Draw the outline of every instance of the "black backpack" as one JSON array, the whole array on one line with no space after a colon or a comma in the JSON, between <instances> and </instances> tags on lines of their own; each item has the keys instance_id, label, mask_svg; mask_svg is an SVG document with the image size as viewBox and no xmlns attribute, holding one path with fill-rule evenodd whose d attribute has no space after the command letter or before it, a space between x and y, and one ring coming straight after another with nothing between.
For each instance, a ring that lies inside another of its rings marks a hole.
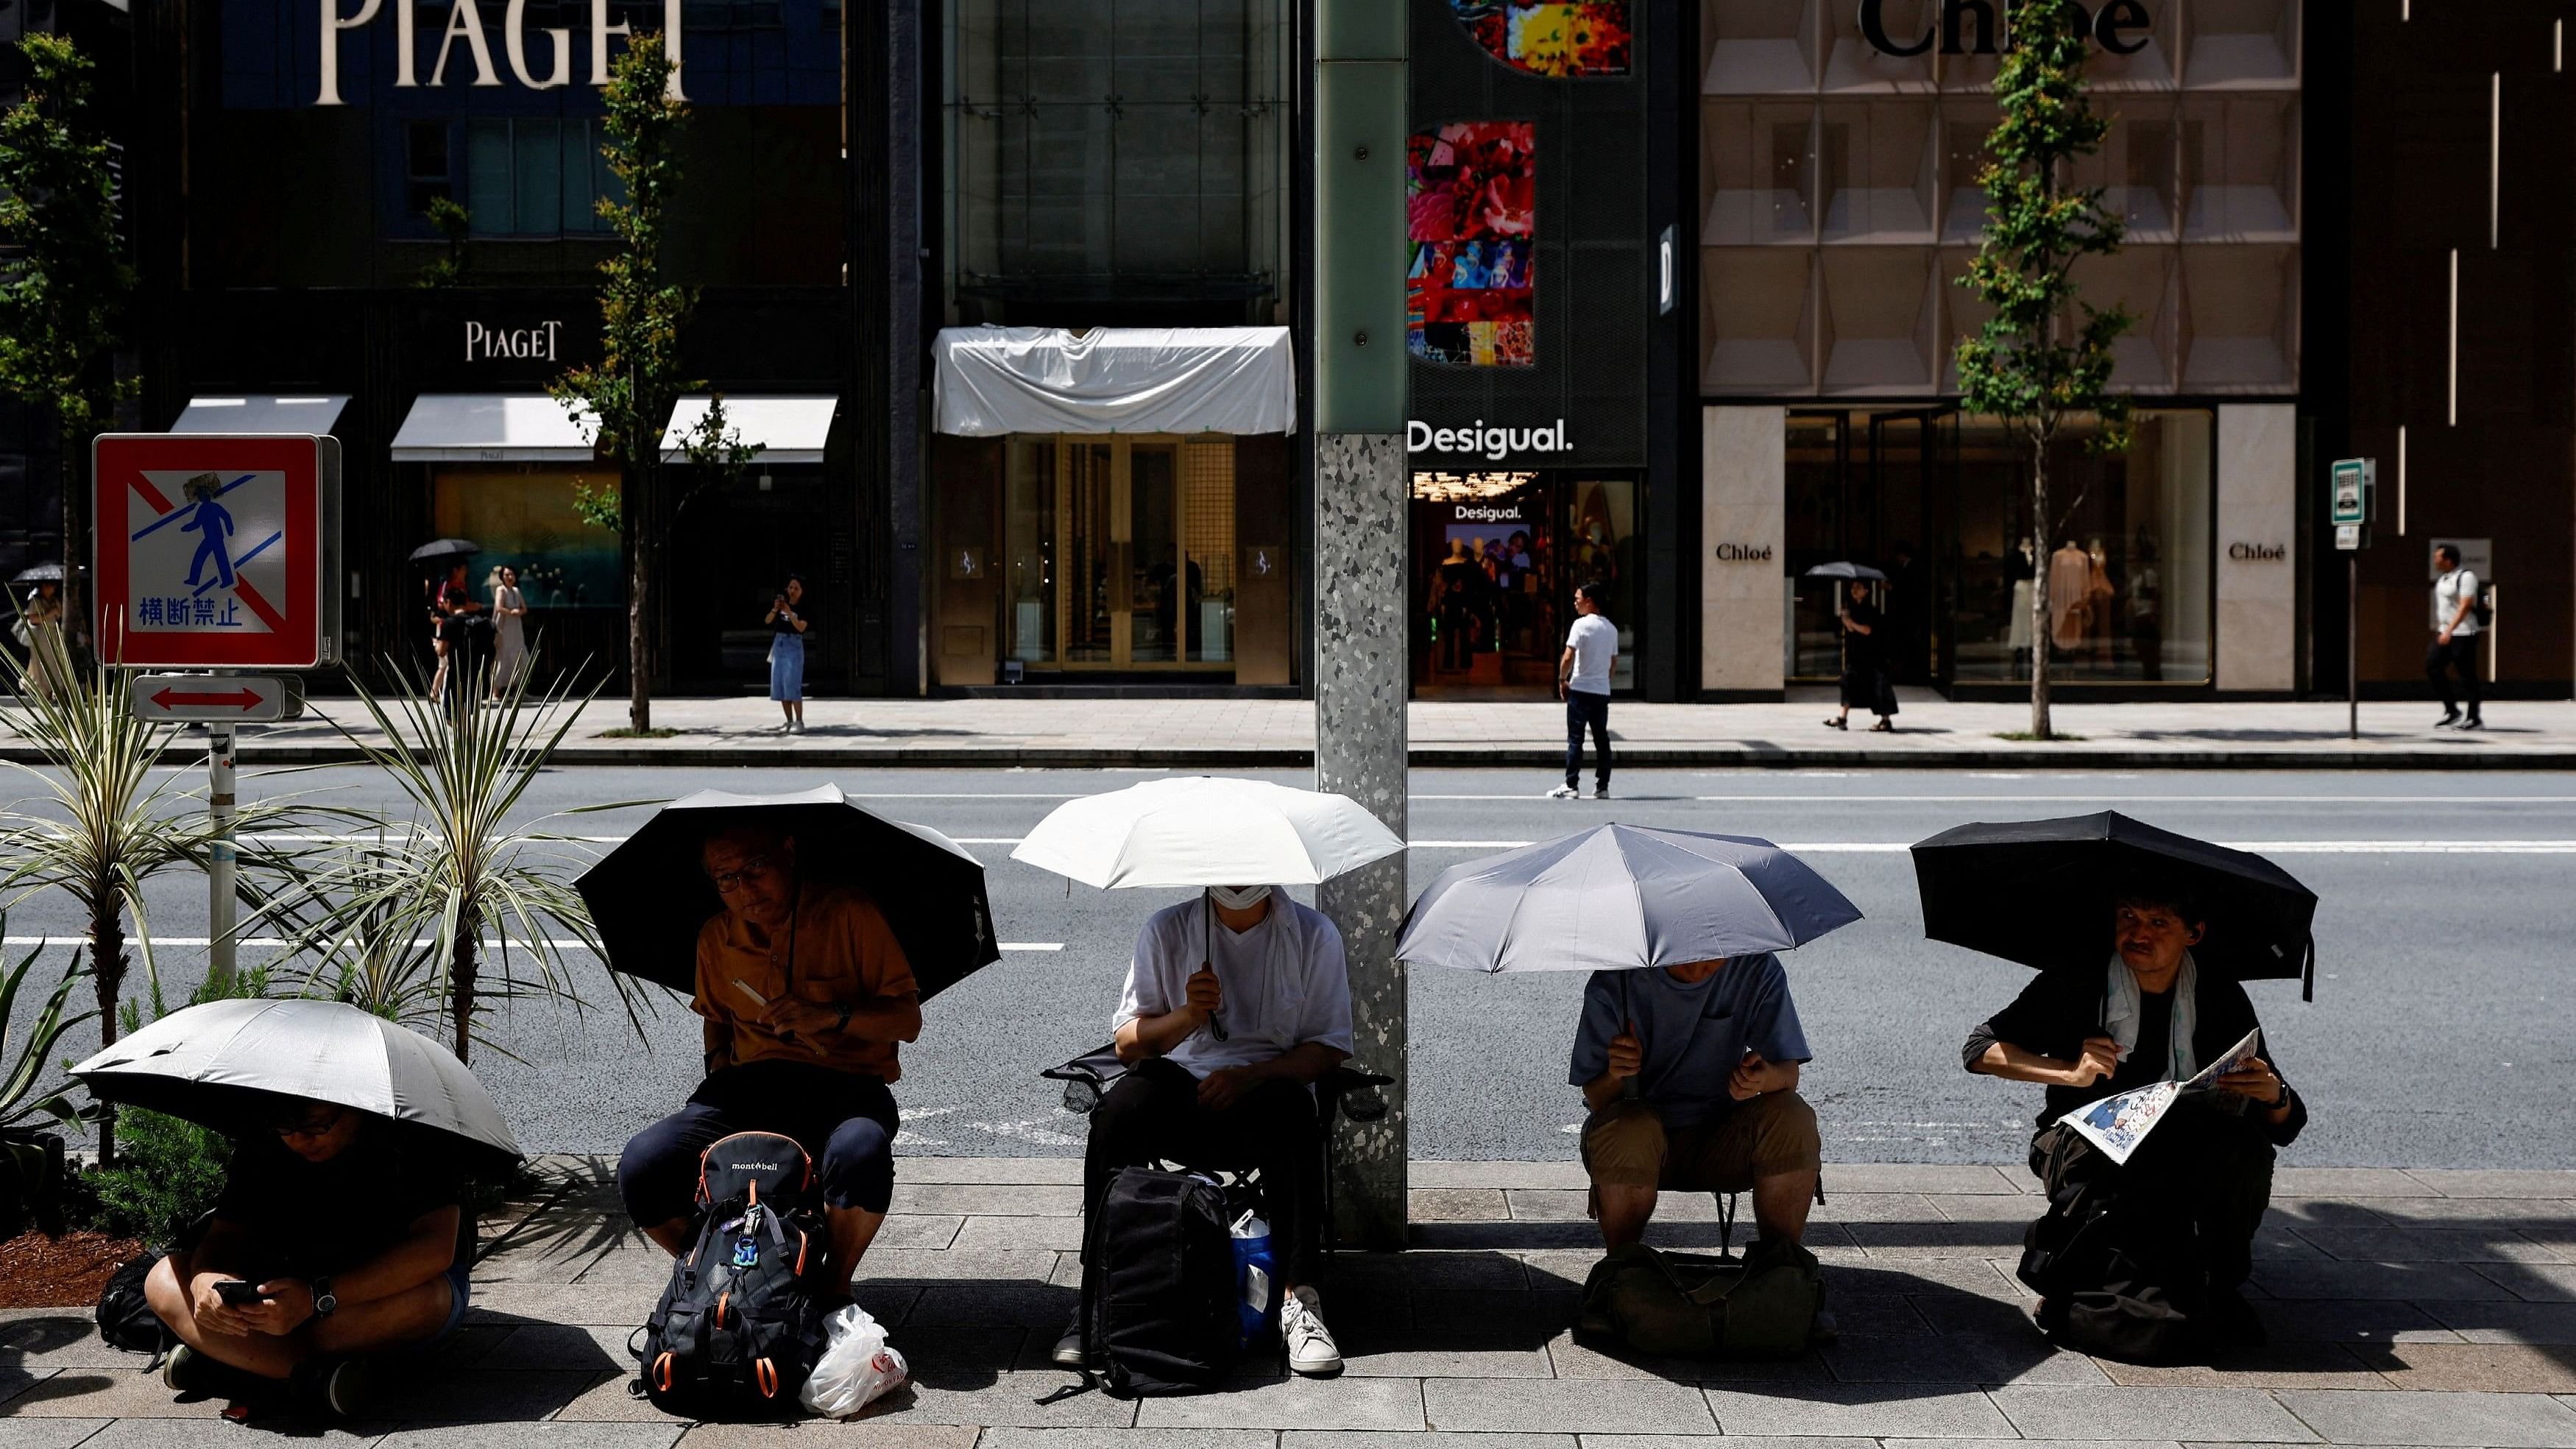
<instances>
[{"instance_id":1,"label":"black backpack","mask_svg":"<svg viewBox=\"0 0 2576 1449\"><path fill-rule=\"evenodd\" d=\"M2144 1365L2172 1363L2195 1357L2207 1346L2199 1316L2209 1298L2206 1263L2192 1221L2122 1189L2123 1175L2076 1132L2061 1128L2049 1151L2043 1180L2050 1185L2050 1209L2028 1229L2017 1276L2045 1298L2039 1327L2064 1347Z\"/></svg>"},{"instance_id":2,"label":"black backpack","mask_svg":"<svg viewBox=\"0 0 2576 1449\"><path fill-rule=\"evenodd\" d=\"M1237 1283L1227 1195L1222 1185L1204 1176L1128 1166L1115 1175L1087 1229L1083 1302L1086 1358L1109 1394L1120 1398L1182 1394L1216 1387L1231 1373L1239 1355L1241 1324L1235 1305Z\"/></svg>"},{"instance_id":3,"label":"black backpack","mask_svg":"<svg viewBox=\"0 0 2576 1449\"><path fill-rule=\"evenodd\" d=\"M802 1413L798 1395L828 1340L816 1294L825 1277L829 1243L808 1155L792 1139L755 1131L722 1138L703 1155L697 1200L704 1217L692 1250L675 1262L668 1285L643 1329L641 1393L666 1412L698 1419L768 1418Z\"/></svg>"}]
</instances>

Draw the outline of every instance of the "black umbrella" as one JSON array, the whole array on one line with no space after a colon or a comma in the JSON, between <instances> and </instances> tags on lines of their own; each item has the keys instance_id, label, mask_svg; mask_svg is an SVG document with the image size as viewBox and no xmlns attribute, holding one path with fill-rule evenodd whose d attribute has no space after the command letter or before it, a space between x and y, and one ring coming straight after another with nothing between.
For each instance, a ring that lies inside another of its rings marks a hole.
<instances>
[{"instance_id":1,"label":"black umbrella","mask_svg":"<svg viewBox=\"0 0 2576 1449\"><path fill-rule=\"evenodd\" d=\"M1912 846L1927 936L2037 968L2098 967L2109 956L2115 891L2137 875L2190 890L2207 920L2207 935L2193 955L2204 967L2241 979L2302 979L2304 999L2313 999L2315 893L2262 856L2191 839L2109 811L2089 816L1959 826Z\"/></svg>"},{"instance_id":2,"label":"black umbrella","mask_svg":"<svg viewBox=\"0 0 2576 1449\"><path fill-rule=\"evenodd\" d=\"M874 901L902 946L924 1001L999 958L981 863L935 829L884 818L849 802L839 787L827 785L806 792L766 796L703 791L670 804L575 883L599 928L611 968L685 992L694 988L696 940L701 926L724 908L700 861L703 842L718 830L751 823L794 838L799 872L807 882L850 887Z\"/></svg>"},{"instance_id":3,"label":"black umbrella","mask_svg":"<svg viewBox=\"0 0 2576 1449\"><path fill-rule=\"evenodd\" d=\"M425 563L474 555L480 551L479 545L470 540L446 537L421 546L410 552L409 561L413 563Z\"/></svg>"},{"instance_id":4,"label":"black umbrella","mask_svg":"<svg viewBox=\"0 0 2576 1449\"><path fill-rule=\"evenodd\" d=\"M62 582L65 578L64 568L60 563L46 562L31 565L21 570L10 579L12 584L33 584L45 582Z\"/></svg>"},{"instance_id":5,"label":"black umbrella","mask_svg":"<svg viewBox=\"0 0 2576 1449\"><path fill-rule=\"evenodd\" d=\"M1831 562L1815 566L1805 571L1804 577L1852 580L1886 581L1888 575L1870 566L1848 562Z\"/></svg>"}]
</instances>

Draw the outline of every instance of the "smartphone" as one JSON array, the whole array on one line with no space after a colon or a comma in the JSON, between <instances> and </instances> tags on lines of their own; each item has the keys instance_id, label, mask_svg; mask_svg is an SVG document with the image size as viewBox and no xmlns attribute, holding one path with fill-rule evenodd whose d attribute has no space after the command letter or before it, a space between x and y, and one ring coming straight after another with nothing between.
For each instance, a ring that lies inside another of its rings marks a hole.
<instances>
[{"instance_id":1,"label":"smartphone","mask_svg":"<svg viewBox=\"0 0 2576 1449\"><path fill-rule=\"evenodd\" d=\"M241 1280L221 1280L215 1286L220 1297L227 1306L238 1307L252 1306L270 1301L259 1293L255 1284Z\"/></svg>"}]
</instances>

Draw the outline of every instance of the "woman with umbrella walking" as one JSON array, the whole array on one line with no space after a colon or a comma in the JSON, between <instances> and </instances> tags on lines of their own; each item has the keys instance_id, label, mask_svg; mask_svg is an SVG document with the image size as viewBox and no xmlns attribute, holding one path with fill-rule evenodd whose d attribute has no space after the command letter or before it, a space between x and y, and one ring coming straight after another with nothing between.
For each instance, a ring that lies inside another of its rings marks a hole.
<instances>
[{"instance_id":1,"label":"woman with umbrella walking","mask_svg":"<svg viewBox=\"0 0 2576 1449\"><path fill-rule=\"evenodd\" d=\"M1894 732L1893 717L1899 709L1885 665L1887 621L1882 611L1872 602L1870 582L1856 576L1847 583L1848 598L1839 616L1843 639L1843 664L1840 679L1840 709L1837 717L1824 721L1828 727L1848 731L1848 719L1854 707L1866 709L1878 717L1870 732Z\"/></svg>"}]
</instances>

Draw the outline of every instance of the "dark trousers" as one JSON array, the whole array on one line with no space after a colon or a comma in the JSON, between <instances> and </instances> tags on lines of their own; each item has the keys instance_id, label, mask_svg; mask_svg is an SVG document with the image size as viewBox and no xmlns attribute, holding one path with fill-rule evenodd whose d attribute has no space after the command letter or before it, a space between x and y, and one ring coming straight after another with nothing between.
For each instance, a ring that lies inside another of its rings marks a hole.
<instances>
[{"instance_id":1,"label":"dark trousers","mask_svg":"<svg viewBox=\"0 0 2576 1449\"><path fill-rule=\"evenodd\" d=\"M1568 739L1565 779L1568 788L1577 786L1581 768L1584 734L1589 728L1597 758L1596 786L1606 791L1611 777L1613 757L1608 728L1610 696L1569 689L1566 693Z\"/></svg>"},{"instance_id":2,"label":"dark trousers","mask_svg":"<svg viewBox=\"0 0 2576 1449\"><path fill-rule=\"evenodd\" d=\"M2179 1101L2123 1166L2094 1150L2052 1160L2046 1148L2055 1133L2071 1133L2072 1128L2052 1127L2033 1144L2032 1169L2046 1180L2052 1165L2062 1165L2060 1178L2044 1183L2053 1198L2064 1187L2106 1172L2120 1175L2118 1191L2123 1201L2144 1197L2157 1215L2192 1222L2212 1289L2235 1290L2251 1276L2251 1244L2268 1208L2276 1151L2249 1108L2243 1115L2226 1111L2205 1099L2186 1098Z\"/></svg>"},{"instance_id":3,"label":"dark trousers","mask_svg":"<svg viewBox=\"0 0 2576 1449\"><path fill-rule=\"evenodd\" d=\"M1085 1157L1084 1202L1086 1221L1097 1209L1118 1169L1166 1160L1193 1166L1258 1169L1274 1249L1289 1285L1314 1285L1320 1281L1324 1193L1323 1146L1317 1104L1307 1087L1279 1079L1263 1083L1220 1113L1200 1104L1197 1079L1185 1068L1159 1057L1140 1063L1116 1081L1091 1116Z\"/></svg>"},{"instance_id":4,"label":"dark trousers","mask_svg":"<svg viewBox=\"0 0 2576 1449\"><path fill-rule=\"evenodd\" d=\"M795 1140L812 1159L827 1207L887 1212L894 1184L893 1140L899 1129L898 1109L885 1083L873 1077L791 1062L769 1061L722 1069L705 1080L686 1106L637 1133L625 1146L618 1168L618 1186L631 1219L640 1226L660 1224L692 1213L702 1156L717 1141L740 1132L770 1132Z\"/></svg>"},{"instance_id":5,"label":"dark trousers","mask_svg":"<svg viewBox=\"0 0 2576 1449\"><path fill-rule=\"evenodd\" d=\"M2479 718L2481 707L2478 648L2480 636L2475 634L2454 634L2449 644L2440 643L2438 635L2428 649L2425 666L2427 677L2448 714L2457 712L2459 695L2451 686L2450 673L2456 669L2465 695L2469 718Z\"/></svg>"}]
</instances>

